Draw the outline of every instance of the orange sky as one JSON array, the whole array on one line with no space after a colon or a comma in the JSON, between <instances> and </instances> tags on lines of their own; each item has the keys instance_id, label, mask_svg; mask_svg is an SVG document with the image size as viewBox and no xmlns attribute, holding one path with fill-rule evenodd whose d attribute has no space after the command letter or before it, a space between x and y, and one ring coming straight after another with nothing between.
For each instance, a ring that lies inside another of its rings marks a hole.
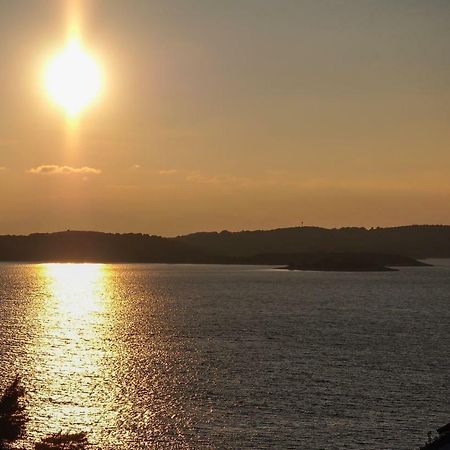
<instances>
[{"instance_id":1,"label":"orange sky","mask_svg":"<svg viewBox=\"0 0 450 450\"><path fill-rule=\"evenodd\" d=\"M42 82L42 71L49 54L63 46L67 35L66 6L62 0L18 0L0 3L0 209L0 234L71 229L81 229L173 235L199 230L270 228L300 224L328 226L380 226L416 223L450 223L450 5L447 1L367 0L232 0L225 2L178 0L80 0L83 42L101 63L106 81L101 97L79 116L77 126L70 132L64 112L49 99Z\"/></svg>"}]
</instances>

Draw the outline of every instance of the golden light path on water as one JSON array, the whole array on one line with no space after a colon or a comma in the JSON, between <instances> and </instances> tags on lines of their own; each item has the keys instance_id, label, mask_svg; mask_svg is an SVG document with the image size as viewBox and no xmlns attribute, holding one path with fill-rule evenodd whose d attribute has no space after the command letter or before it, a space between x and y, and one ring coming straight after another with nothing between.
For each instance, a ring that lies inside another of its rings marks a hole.
<instances>
[{"instance_id":1,"label":"golden light path on water","mask_svg":"<svg viewBox=\"0 0 450 450\"><path fill-rule=\"evenodd\" d=\"M101 427L108 426L115 427L113 386L106 387L98 382L104 378L105 363L110 347L108 340L110 305L108 300L109 266L99 264L44 264L39 266L40 285L44 287L38 321L40 329L33 347L33 352L36 356L33 375L36 385L37 394L30 405L30 416L35 424L35 430L30 423L31 432L41 436L45 433L62 431L66 432L85 431L95 438L95 433L108 433ZM45 392L50 398L43 396L38 392Z\"/></svg>"},{"instance_id":2,"label":"golden light path on water","mask_svg":"<svg viewBox=\"0 0 450 450\"><path fill-rule=\"evenodd\" d=\"M131 265L85 264L39 264L17 268L18 273L24 273L26 302L17 304L22 309L22 324L17 326L19 342L24 342L24 347L11 349L20 356L12 363L22 377L26 393L26 413L29 420L23 442L26 449L34 448L33 444L52 433L73 433L86 432L92 448L130 450L153 448L194 448L190 442L197 435L192 426L198 414L202 414L196 404L200 391L201 363L197 352L180 328L183 324L176 315L188 312L182 304L178 305L170 290L161 281L165 275L161 269L136 267Z\"/></svg>"}]
</instances>

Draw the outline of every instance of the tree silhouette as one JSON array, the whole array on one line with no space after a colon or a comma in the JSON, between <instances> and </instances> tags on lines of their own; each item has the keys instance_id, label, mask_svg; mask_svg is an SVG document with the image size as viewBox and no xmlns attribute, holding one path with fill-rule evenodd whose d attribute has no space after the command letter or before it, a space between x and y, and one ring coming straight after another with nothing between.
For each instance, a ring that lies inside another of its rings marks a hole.
<instances>
[{"instance_id":1,"label":"tree silhouette","mask_svg":"<svg viewBox=\"0 0 450 450\"><path fill-rule=\"evenodd\" d=\"M22 435L27 419L24 411L24 407L21 403L21 399L24 395L24 389L20 384L20 378L18 376L5 390L0 400L0 450L7 448L8 444L15 441Z\"/></svg>"}]
</instances>

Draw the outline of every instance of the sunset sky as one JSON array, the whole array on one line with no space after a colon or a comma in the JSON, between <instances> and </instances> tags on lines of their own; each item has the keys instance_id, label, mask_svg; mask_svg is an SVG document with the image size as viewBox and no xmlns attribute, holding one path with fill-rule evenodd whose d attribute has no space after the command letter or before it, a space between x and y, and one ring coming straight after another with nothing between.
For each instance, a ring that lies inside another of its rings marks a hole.
<instances>
[{"instance_id":1,"label":"sunset sky","mask_svg":"<svg viewBox=\"0 0 450 450\"><path fill-rule=\"evenodd\" d=\"M99 0L71 2L60 0L0 0L0 234L76 229L159 234L168 236L202 230L234 230L305 225L334 226L386 226L415 223L450 223L450 2L446 0L194 0ZM72 10L80 11L82 41L102 69L103 83L99 97L70 124L66 113L50 99L43 82L44 67L50 56L65 46L69 17Z\"/></svg>"}]
</instances>

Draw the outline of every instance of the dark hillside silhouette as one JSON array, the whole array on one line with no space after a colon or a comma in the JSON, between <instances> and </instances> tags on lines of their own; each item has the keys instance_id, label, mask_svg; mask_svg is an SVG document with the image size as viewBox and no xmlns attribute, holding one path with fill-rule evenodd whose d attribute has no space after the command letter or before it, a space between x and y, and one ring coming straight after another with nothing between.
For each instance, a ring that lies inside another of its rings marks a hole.
<instances>
[{"instance_id":1,"label":"dark hillside silhouette","mask_svg":"<svg viewBox=\"0 0 450 450\"><path fill-rule=\"evenodd\" d=\"M0 236L0 261L22 261L37 262L41 261L78 262L143 262L166 263L201 263L288 264L292 255L304 254L343 253L373 253L389 255L401 255L415 258L450 257L450 226L407 226L395 228L378 228L369 230L362 228L327 229L312 227L290 228L265 231L253 231L210 233L198 233L172 238L166 238L141 234L115 234L96 232L73 231L33 234L26 236Z\"/></svg>"},{"instance_id":2,"label":"dark hillside silhouette","mask_svg":"<svg viewBox=\"0 0 450 450\"><path fill-rule=\"evenodd\" d=\"M60 261L89 262L101 261L110 262L208 262L208 259L201 250L191 248L189 244L171 239L140 234L112 234L96 232L67 231L63 232L44 234L32 234L28 236L0 236L0 260L7 261L28 261L32 262L45 261Z\"/></svg>"},{"instance_id":3,"label":"dark hillside silhouette","mask_svg":"<svg viewBox=\"0 0 450 450\"><path fill-rule=\"evenodd\" d=\"M396 254L418 258L437 257L450 257L450 226L418 225L392 228L376 228L372 229L354 228L329 229L314 227L303 227L279 229L266 231L245 231L233 233L225 231L220 233L198 233L179 237L178 241L190 244L201 250L228 256L252 256L257 254L268 253L343 252L358 252Z\"/></svg>"}]
</instances>

